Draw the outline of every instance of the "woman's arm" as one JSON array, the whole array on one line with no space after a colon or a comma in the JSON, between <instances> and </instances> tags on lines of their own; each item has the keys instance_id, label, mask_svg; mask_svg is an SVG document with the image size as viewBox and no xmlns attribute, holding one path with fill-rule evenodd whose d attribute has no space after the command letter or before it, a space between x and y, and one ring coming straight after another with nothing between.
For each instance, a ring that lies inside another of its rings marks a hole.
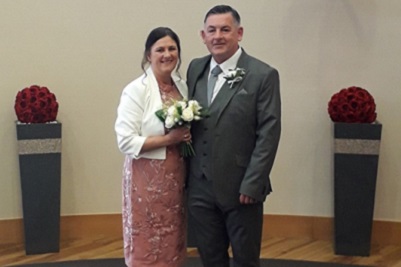
<instances>
[{"instance_id":1,"label":"woman's arm","mask_svg":"<svg viewBox=\"0 0 401 267\"><path fill-rule=\"evenodd\" d=\"M148 136L143 144L142 148L140 152L145 152L162 147L164 147L182 142L188 142L191 140L190 129L186 127L182 127L170 130L167 134L158 136Z\"/></svg>"},{"instance_id":2,"label":"woman's arm","mask_svg":"<svg viewBox=\"0 0 401 267\"><path fill-rule=\"evenodd\" d=\"M115 125L115 129L117 136L118 147L122 153L129 155L133 158L138 158L140 154L145 152L175 144L185 141L186 142L191 140L190 132L188 128L184 127L170 130L167 134L159 134L143 136L141 127L144 116L145 104L145 96L142 92L141 88L137 87L133 84L131 84L123 91L117 111L117 117Z\"/></svg>"}]
</instances>

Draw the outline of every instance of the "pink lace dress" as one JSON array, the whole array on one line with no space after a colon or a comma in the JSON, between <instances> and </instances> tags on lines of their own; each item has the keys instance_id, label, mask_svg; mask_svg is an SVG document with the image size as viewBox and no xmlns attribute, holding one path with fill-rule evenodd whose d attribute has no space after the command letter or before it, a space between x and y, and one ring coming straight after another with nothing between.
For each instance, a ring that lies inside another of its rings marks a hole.
<instances>
[{"instance_id":1,"label":"pink lace dress","mask_svg":"<svg viewBox=\"0 0 401 267\"><path fill-rule=\"evenodd\" d=\"M166 160L158 160L142 158L134 160L126 156L123 173L123 223L124 253L126 265L130 267L142 267L146 266L159 267L178 267L182 266L186 254L184 212L184 194L185 164L180 154L179 145L167 147ZM171 98L182 99L176 87L171 87L167 92L161 90L163 102Z\"/></svg>"}]
</instances>

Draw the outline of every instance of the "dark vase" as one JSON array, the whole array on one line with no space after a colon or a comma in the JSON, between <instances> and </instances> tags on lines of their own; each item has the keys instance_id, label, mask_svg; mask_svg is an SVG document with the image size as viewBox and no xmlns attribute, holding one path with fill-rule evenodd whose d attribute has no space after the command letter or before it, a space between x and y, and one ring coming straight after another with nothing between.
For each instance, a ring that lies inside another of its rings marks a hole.
<instances>
[{"instance_id":1,"label":"dark vase","mask_svg":"<svg viewBox=\"0 0 401 267\"><path fill-rule=\"evenodd\" d=\"M367 124L369 123L334 123L335 150L334 157L334 215L335 254L355 256L370 256L371 238L377 174L382 125L379 123Z\"/></svg>"},{"instance_id":2,"label":"dark vase","mask_svg":"<svg viewBox=\"0 0 401 267\"><path fill-rule=\"evenodd\" d=\"M25 246L26 255L59 252L60 230L60 201L61 167L61 123L45 123L23 124L16 123L19 154L19 163L22 195L23 215Z\"/></svg>"}]
</instances>

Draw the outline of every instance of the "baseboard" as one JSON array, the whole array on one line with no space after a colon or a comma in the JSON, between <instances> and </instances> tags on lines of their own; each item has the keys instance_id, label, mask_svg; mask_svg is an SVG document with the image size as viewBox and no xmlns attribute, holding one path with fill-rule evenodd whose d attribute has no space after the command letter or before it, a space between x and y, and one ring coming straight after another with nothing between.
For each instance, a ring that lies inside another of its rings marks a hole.
<instances>
[{"instance_id":1,"label":"baseboard","mask_svg":"<svg viewBox=\"0 0 401 267\"><path fill-rule=\"evenodd\" d=\"M333 218L318 217L300 216L278 215L264 215L263 235L269 237L308 238L319 240L331 240L333 236Z\"/></svg>"},{"instance_id":2,"label":"baseboard","mask_svg":"<svg viewBox=\"0 0 401 267\"><path fill-rule=\"evenodd\" d=\"M332 240L333 236L333 218L322 217L302 216L276 215L265 215L264 220L263 235L267 237L306 238L317 240ZM61 241L83 238L96 238L101 237L118 238L122 236L122 231L121 214L107 214L103 215L84 215L62 216L60 222ZM401 245L401 222L379 221L374 221L372 231L372 244L389 245ZM22 219L15 219L11 220L0 220L0 245L13 244L19 244L23 242L23 224Z\"/></svg>"},{"instance_id":3,"label":"baseboard","mask_svg":"<svg viewBox=\"0 0 401 267\"><path fill-rule=\"evenodd\" d=\"M60 237L61 241L66 240L70 240L82 238L91 238L104 237L117 238L122 236L122 219L121 214L106 214L104 215L84 215L62 216L60 219ZM21 244L24 240L23 219L13 219L11 220L0 220L0 245L9 244Z\"/></svg>"},{"instance_id":4,"label":"baseboard","mask_svg":"<svg viewBox=\"0 0 401 267\"><path fill-rule=\"evenodd\" d=\"M333 218L323 217L301 216L273 215L265 215L264 222L263 235L269 237L307 238L310 238L314 240L333 240L334 232L334 222ZM385 245L401 245L401 222L383 221L376 220L373 221L371 242L372 244Z\"/></svg>"}]
</instances>

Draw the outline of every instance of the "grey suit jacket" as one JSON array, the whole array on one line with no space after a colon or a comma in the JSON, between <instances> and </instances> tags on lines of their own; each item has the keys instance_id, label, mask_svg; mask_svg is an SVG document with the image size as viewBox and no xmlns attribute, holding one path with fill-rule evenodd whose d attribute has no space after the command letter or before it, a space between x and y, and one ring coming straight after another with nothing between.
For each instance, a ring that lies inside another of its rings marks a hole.
<instances>
[{"instance_id":1,"label":"grey suit jacket","mask_svg":"<svg viewBox=\"0 0 401 267\"><path fill-rule=\"evenodd\" d=\"M224 205L235 205L239 203L239 193L245 194L259 201L264 201L266 197L272 190L270 180L270 174L276 154L280 137L281 127L281 106L278 70L243 52L236 66L245 69L246 74L242 80L231 87L225 83L209 108L210 117L205 120L197 122L192 131L194 147L200 147L205 138L204 125L209 127L208 135L211 143L207 150L208 169L218 200ZM211 55L201 58L195 59L191 62L187 72L187 81L189 92L189 99L192 99L195 93L196 84L209 68ZM189 160L193 161L199 160L203 155L198 155ZM201 96L206 95L206 87L204 92L195 95ZM205 101L202 96L201 102Z\"/></svg>"}]
</instances>

